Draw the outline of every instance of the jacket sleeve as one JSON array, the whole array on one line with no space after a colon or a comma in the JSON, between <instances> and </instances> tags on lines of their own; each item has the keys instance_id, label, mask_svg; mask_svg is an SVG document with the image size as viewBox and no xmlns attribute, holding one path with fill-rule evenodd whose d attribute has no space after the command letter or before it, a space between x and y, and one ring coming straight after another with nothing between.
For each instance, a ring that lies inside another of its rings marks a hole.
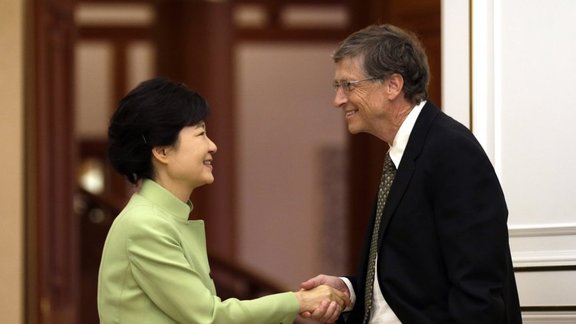
<instances>
[{"instance_id":1,"label":"jacket sleeve","mask_svg":"<svg viewBox=\"0 0 576 324\"><path fill-rule=\"evenodd\" d=\"M503 193L492 165L481 147L473 137L465 133L456 134L439 149L432 169L434 176L432 187L437 234L443 251L444 263L447 269L451 287L448 298L448 305L451 316L459 323L503 323L505 314L503 291L507 276L508 241L507 226L507 209Z\"/></svg>"},{"instance_id":2,"label":"jacket sleeve","mask_svg":"<svg viewBox=\"0 0 576 324\"><path fill-rule=\"evenodd\" d=\"M177 229L170 223L157 218L154 222L142 222L136 232L127 241L127 251L130 263L130 270L135 281L154 304L162 311L178 323L212 323L216 324L239 323L251 324L260 323L292 323L298 312L299 306L294 293L290 292L271 295L252 300L241 301L236 299L230 299L223 301L210 290L202 281L203 275L187 261L181 245L178 241Z\"/></svg>"}]
</instances>

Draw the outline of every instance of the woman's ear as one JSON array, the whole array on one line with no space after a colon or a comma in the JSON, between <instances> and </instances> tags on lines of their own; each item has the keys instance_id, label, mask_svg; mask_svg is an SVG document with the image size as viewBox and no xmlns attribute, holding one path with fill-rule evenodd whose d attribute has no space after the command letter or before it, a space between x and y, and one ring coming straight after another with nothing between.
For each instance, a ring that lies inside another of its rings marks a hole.
<instances>
[{"instance_id":1,"label":"woman's ear","mask_svg":"<svg viewBox=\"0 0 576 324\"><path fill-rule=\"evenodd\" d=\"M164 163L168 162L167 161L166 147L162 146L157 146L153 148L152 149L152 154L154 158L160 162Z\"/></svg>"}]
</instances>

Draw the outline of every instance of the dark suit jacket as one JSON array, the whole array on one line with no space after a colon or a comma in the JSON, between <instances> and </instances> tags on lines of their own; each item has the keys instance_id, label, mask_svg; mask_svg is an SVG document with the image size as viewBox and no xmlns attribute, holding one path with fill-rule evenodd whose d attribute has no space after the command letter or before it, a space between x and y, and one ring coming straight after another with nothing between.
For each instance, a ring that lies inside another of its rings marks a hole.
<instances>
[{"instance_id":1,"label":"dark suit jacket","mask_svg":"<svg viewBox=\"0 0 576 324\"><path fill-rule=\"evenodd\" d=\"M428 102L423 108L412 131L389 194L384 211L379 240L378 277L380 288L386 300L399 319L406 324L437 323L521 323L520 311L508 240L506 203L502 190L492 165L480 144L469 130ZM350 278L358 298L346 323L361 323L364 310L363 300L369 236L367 235L358 275ZM367 233L371 233L374 225L374 209Z\"/></svg>"}]
</instances>

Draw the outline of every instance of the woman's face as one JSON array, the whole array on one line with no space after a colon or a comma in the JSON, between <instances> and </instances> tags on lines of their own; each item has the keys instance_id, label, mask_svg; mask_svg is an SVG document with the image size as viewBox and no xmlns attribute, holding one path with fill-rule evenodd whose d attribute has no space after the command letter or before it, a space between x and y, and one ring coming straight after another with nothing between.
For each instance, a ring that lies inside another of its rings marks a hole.
<instances>
[{"instance_id":1,"label":"woman's face","mask_svg":"<svg viewBox=\"0 0 576 324\"><path fill-rule=\"evenodd\" d=\"M214 181L212 161L212 156L217 150L216 144L207 137L206 126L203 121L196 125L185 127L180 131L177 142L173 146L166 148L167 160L167 172L171 180L193 190L196 188L206 184L210 184Z\"/></svg>"}]
</instances>

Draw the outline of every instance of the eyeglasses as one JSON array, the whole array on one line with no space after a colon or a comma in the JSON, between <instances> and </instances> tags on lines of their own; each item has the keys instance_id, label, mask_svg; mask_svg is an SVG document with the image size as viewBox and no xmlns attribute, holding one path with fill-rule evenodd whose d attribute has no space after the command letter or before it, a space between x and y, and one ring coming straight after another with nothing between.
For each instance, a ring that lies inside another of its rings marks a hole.
<instances>
[{"instance_id":1,"label":"eyeglasses","mask_svg":"<svg viewBox=\"0 0 576 324\"><path fill-rule=\"evenodd\" d=\"M360 80L345 80L335 81L333 82L333 86L336 92L338 88L342 88L345 92L351 92L355 87L357 85L362 82L369 81L378 80L381 78L371 77L373 78L368 78Z\"/></svg>"}]
</instances>

